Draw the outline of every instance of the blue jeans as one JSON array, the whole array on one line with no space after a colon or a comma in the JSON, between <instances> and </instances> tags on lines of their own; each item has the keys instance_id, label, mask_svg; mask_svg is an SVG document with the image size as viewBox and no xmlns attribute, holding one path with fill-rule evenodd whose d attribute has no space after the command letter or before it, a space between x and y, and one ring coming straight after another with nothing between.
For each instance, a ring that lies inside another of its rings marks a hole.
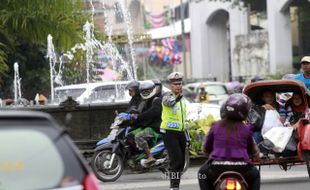
<instances>
[{"instance_id":1,"label":"blue jeans","mask_svg":"<svg viewBox=\"0 0 310 190\"><path fill-rule=\"evenodd\" d=\"M264 140L260 131L257 131L253 133L253 137L255 142L258 146L260 150L260 152L264 154L264 155L268 154L269 150L262 146L262 144L263 140Z\"/></svg>"}]
</instances>

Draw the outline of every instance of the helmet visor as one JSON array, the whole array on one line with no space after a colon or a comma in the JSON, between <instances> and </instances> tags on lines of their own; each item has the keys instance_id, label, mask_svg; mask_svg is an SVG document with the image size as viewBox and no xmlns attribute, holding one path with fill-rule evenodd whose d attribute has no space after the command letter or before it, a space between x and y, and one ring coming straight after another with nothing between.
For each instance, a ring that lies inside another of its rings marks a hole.
<instances>
[{"instance_id":1,"label":"helmet visor","mask_svg":"<svg viewBox=\"0 0 310 190\"><path fill-rule=\"evenodd\" d=\"M142 91L140 92L142 96L148 97L146 96L150 95L150 93L154 90L152 89L142 89L144 90L140 90Z\"/></svg>"}]
</instances>

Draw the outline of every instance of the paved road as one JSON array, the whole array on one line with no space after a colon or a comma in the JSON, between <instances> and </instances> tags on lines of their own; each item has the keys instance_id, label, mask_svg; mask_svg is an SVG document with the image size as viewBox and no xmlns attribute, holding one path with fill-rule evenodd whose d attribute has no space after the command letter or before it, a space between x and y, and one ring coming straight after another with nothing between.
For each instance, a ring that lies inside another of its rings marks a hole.
<instances>
[{"instance_id":1,"label":"paved road","mask_svg":"<svg viewBox=\"0 0 310 190\"><path fill-rule=\"evenodd\" d=\"M262 183L261 190L290 190L294 189L299 190L305 190L309 189L310 185L310 180L307 173L306 166L296 166L287 172L280 170L278 166L264 166L261 171ZM164 174L154 171L154 172L139 174L134 174L126 173L119 178L116 182L105 183L101 183L102 190L140 190L144 189L151 190L167 190L169 186L169 182ZM185 173L181 183L181 189L186 190L199 190L198 184L197 177L198 166L193 166Z\"/></svg>"}]
</instances>

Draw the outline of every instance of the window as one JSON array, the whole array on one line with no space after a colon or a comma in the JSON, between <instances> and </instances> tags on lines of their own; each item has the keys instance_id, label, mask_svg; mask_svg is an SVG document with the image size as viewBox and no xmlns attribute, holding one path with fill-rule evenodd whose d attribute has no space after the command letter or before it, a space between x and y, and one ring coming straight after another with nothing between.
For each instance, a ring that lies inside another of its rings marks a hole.
<instances>
[{"instance_id":1,"label":"window","mask_svg":"<svg viewBox=\"0 0 310 190\"><path fill-rule=\"evenodd\" d=\"M82 185L82 181L86 172L84 168L80 163L73 150L65 140L66 135L59 137L59 130L57 130L47 121L39 121L31 119L18 121L14 120L6 121L0 121L0 147L1 152L0 163L0 189L49 189L63 187L75 187L75 189L83 189Z\"/></svg>"},{"instance_id":2,"label":"window","mask_svg":"<svg viewBox=\"0 0 310 190\"><path fill-rule=\"evenodd\" d=\"M225 87L221 85L206 85L205 87L207 92L208 92L209 95L223 95L228 94L228 93Z\"/></svg>"},{"instance_id":3,"label":"window","mask_svg":"<svg viewBox=\"0 0 310 190\"><path fill-rule=\"evenodd\" d=\"M44 134L36 131L22 130L9 130L5 131L1 131L0 136L1 157L0 158L0 189L19 189L22 187L25 189L45 189L53 187L57 187L62 179L64 172L64 164L60 155L52 141Z\"/></svg>"},{"instance_id":4,"label":"window","mask_svg":"<svg viewBox=\"0 0 310 190\"><path fill-rule=\"evenodd\" d=\"M122 11L121 6L117 1L114 5L115 11L115 17L116 23L120 23L124 22L124 16Z\"/></svg>"},{"instance_id":5,"label":"window","mask_svg":"<svg viewBox=\"0 0 310 190\"><path fill-rule=\"evenodd\" d=\"M78 88L74 89L60 89L55 91L55 96L57 100L62 101L66 100L68 96L70 96L74 99L76 99L80 96L85 92L86 88Z\"/></svg>"},{"instance_id":6,"label":"window","mask_svg":"<svg viewBox=\"0 0 310 190\"><path fill-rule=\"evenodd\" d=\"M115 89L115 85L106 85L108 86L104 86L96 87L93 91L90 96L90 100L93 101L97 101L95 100L106 102L111 102L115 100L121 100L125 99L125 94L126 90L125 89L125 85L116 85L117 88ZM117 89L117 92L116 90Z\"/></svg>"}]
</instances>

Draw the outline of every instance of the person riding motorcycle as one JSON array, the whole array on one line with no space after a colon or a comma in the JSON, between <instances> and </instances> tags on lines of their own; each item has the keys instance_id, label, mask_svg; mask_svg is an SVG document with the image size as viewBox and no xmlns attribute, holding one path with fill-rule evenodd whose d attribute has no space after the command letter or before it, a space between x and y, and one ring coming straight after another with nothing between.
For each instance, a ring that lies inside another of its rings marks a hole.
<instances>
[{"instance_id":1,"label":"person riding motorcycle","mask_svg":"<svg viewBox=\"0 0 310 190\"><path fill-rule=\"evenodd\" d=\"M157 160L153 156L150 151L149 144L155 144L157 140L160 136L159 130L161 122L161 112L162 114L161 98L157 96L158 94L154 82L150 81L145 81L141 82L139 88L140 94L143 99L143 107L141 113L131 115L133 119L132 126L134 126L136 129L131 132L131 136L133 136L136 144L139 149L144 151L148 157L145 164L152 164Z\"/></svg>"},{"instance_id":2,"label":"person riding motorcycle","mask_svg":"<svg viewBox=\"0 0 310 190\"><path fill-rule=\"evenodd\" d=\"M251 100L244 94L236 93L238 94L232 94L223 105L220 111L222 119L220 121L213 123L204 145L204 152L209 155L209 159L199 170L198 174L200 189L207 190L214 189L213 184L219 176L222 173L226 171L233 171L238 172L243 175L249 185L249 189L254 190L260 190L260 174L256 167L251 164L250 158L252 155L255 159L259 159L259 151L252 137L252 132L251 127L243 122L247 117L251 104Z\"/></svg>"},{"instance_id":3,"label":"person riding motorcycle","mask_svg":"<svg viewBox=\"0 0 310 190\"><path fill-rule=\"evenodd\" d=\"M140 94L139 89L140 83L137 81L131 81L130 84L129 82L125 88L127 90L129 90L129 94L131 97L131 101L130 99L128 107L127 112L129 112L129 110L136 109L138 109L139 106L142 101L142 98Z\"/></svg>"}]
</instances>

